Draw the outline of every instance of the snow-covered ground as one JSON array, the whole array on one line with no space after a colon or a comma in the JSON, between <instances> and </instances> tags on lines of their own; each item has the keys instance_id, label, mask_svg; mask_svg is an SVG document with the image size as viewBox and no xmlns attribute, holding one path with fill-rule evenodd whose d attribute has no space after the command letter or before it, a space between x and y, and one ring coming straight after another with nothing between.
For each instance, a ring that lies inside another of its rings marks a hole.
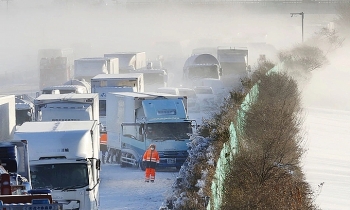
<instances>
[{"instance_id":1,"label":"snow-covered ground","mask_svg":"<svg viewBox=\"0 0 350 210\"><path fill-rule=\"evenodd\" d=\"M350 97L347 91L350 91L350 85L349 81L350 77L350 62L345 58L347 53L347 48L337 50L339 51L330 58L331 64L322 70L314 72L310 82L303 91L304 104L305 108L305 122L304 124L308 143L304 146L307 150L303 163L304 172L307 180L313 188L319 194L316 198L316 202L322 210L341 210L350 209L350 125ZM322 185L321 189L317 185Z\"/></svg>"}]
</instances>

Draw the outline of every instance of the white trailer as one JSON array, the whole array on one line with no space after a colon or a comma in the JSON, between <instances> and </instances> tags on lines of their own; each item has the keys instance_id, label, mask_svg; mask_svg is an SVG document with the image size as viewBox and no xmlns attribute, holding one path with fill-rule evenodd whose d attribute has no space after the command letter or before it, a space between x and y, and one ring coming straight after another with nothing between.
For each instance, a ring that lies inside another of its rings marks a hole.
<instances>
[{"instance_id":1,"label":"white trailer","mask_svg":"<svg viewBox=\"0 0 350 210\"><path fill-rule=\"evenodd\" d=\"M119 65L120 73L127 73L133 70L137 70L139 69L146 68L147 64L146 57L146 53L144 52L119 52L117 53L112 53L104 54L104 57L107 58L119 58Z\"/></svg>"},{"instance_id":2,"label":"white trailer","mask_svg":"<svg viewBox=\"0 0 350 210\"><path fill-rule=\"evenodd\" d=\"M11 138L15 129L16 123L15 101L15 95L0 95L0 141L12 139Z\"/></svg>"},{"instance_id":3,"label":"white trailer","mask_svg":"<svg viewBox=\"0 0 350 210\"><path fill-rule=\"evenodd\" d=\"M27 140L29 151L29 159L32 187L34 189L38 189L47 188L51 189L53 200L63 205L63 209L67 209L86 210L86 209L97 210L99 206L100 163L99 156L99 128L98 121L91 121L69 122L26 122L15 131L14 140Z\"/></svg>"},{"instance_id":4,"label":"white trailer","mask_svg":"<svg viewBox=\"0 0 350 210\"><path fill-rule=\"evenodd\" d=\"M192 120L188 119L185 108L183 97L179 96L170 96L168 97L154 93L150 94L146 93L124 92L122 93L107 93L107 126L108 140L107 145L119 151L119 160L122 166L133 165L138 166L144 170L142 163L142 155L149 145L153 143L157 145L157 149L160 155L160 162L157 167L173 167L180 168L185 161L188 155L187 150L187 144L190 140L190 135L193 131Z\"/></svg>"},{"instance_id":5,"label":"white trailer","mask_svg":"<svg viewBox=\"0 0 350 210\"><path fill-rule=\"evenodd\" d=\"M101 74L97 75L91 79L91 92L99 94L99 116L100 122L103 127L106 127L106 94L109 92L144 92L144 81L142 73L126 73L124 74Z\"/></svg>"},{"instance_id":6,"label":"white trailer","mask_svg":"<svg viewBox=\"0 0 350 210\"><path fill-rule=\"evenodd\" d=\"M168 81L168 76L167 72L163 69L138 69L140 70L130 71L133 72L142 73L144 78L145 90L145 92L152 92L157 90L158 88L167 87Z\"/></svg>"},{"instance_id":7,"label":"white trailer","mask_svg":"<svg viewBox=\"0 0 350 210\"><path fill-rule=\"evenodd\" d=\"M95 120L99 121L99 109L98 94L94 93L84 94L80 94L71 93L67 94L43 94L38 97L34 99L34 105L35 109L34 120L37 121L74 121Z\"/></svg>"},{"instance_id":8,"label":"white trailer","mask_svg":"<svg viewBox=\"0 0 350 210\"><path fill-rule=\"evenodd\" d=\"M91 58L81 58L74 61L74 78L79 80L84 79L87 81L89 81L95 76L99 74L118 74L119 72L119 59L117 58L94 57L93 57Z\"/></svg>"}]
</instances>

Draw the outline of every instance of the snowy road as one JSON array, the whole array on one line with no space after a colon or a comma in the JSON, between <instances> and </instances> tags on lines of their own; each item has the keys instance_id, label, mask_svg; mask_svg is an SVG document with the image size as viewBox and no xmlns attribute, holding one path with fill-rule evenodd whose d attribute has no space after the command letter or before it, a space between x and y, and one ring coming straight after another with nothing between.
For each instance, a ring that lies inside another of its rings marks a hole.
<instances>
[{"instance_id":1,"label":"snowy road","mask_svg":"<svg viewBox=\"0 0 350 210\"><path fill-rule=\"evenodd\" d=\"M174 182L177 175L177 170L157 171L155 183L144 183L144 171L136 168L121 168L120 165L114 164L103 164L101 172L100 199L100 210L157 210L163 203L169 190L171 190L171 186Z\"/></svg>"}]
</instances>

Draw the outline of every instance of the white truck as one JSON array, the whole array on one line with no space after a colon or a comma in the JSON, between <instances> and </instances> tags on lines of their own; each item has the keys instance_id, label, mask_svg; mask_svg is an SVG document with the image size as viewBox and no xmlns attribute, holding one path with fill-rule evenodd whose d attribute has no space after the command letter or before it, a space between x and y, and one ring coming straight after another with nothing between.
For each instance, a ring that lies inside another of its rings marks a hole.
<instances>
[{"instance_id":1,"label":"white truck","mask_svg":"<svg viewBox=\"0 0 350 210\"><path fill-rule=\"evenodd\" d=\"M195 86L199 85L202 79L207 78L218 79L216 80L220 81L222 73L222 69L220 64L219 62L214 55L208 54L195 54L191 56L185 61L185 63L183 69L183 76L184 86L187 87L193 88Z\"/></svg>"},{"instance_id":2,"label":"white truck","mask_svg":"<svg viewBox=\"0 0 350 210\"><path fill-rule=\"evenodd\" d=\"M72 78L73 68L73 62L74 58L73 49L68 48L61 49L58 48L54 49L40 49L38 52L39 76L39 88L41 89L48 86L59 85L67 81Z\"/></svg>"},{"instance_id":3,"label":"white truck","mask_svg":"<svg viewBox=\"0 0 350 210\"><path fill-rule=\"evenodd\" d=\"M11 139L16 125L15 99L15 95L0 95L0 141L5 140Z\"/></svg>"},{"instance_id":4,"label":"white truck","mask_svg":"<svg viewBox=\"0 0 350 210\"><path fill-rule=\"evenodd\" d=\"M146 60L146 53L144 52L118 52L116 53L110 53L104 54L104 57L107 58L118 58L119 60L119 67L120 73L129 73L130 71L139 69L146 68L147 65Z\"/></svg>"},{"instance_id":5,"label":"white truck","mask_svg":"<svg viewBox=\"0 0 350 210\"><path fill-rule=\"evenodd\" d=\"M144 81L142 73L126 73L124 74L101 74L97 75L91 79L91 92L99 94L99 117L101 125L104 127L106 126L106 94L109 92L144 92Z\"/></svg>"},{"instance_id":6,"label":"white truck","mask_svg":"<svg viewBox=\"0 0 350 210\"><path fill-rule=\"evenodd\" d=\"M70 94L43 94L38 97L34 99L34 105L35 109L34 120L37 121L74 121L95 120L99 121L99 109L98 94L94 93L82 94L68 93Z\"/></svg>"},{"instance_id":7,"label":"white truck","mask_svg":"<svg viewBox=\"0 0 350 210\"><path fill-rule=\"evenodd\" d=\"M187 152L188 148L187 144L190 140L190 136L193 132L192 120L188 119L185 108L183 97L179 96L172 96L168 98L161 95L144 93L126 92L122 93L107 93L107 118L108 146L119 151L119 156L122 167L130 165L140 167L143 171L145 168L142 163L142 155L151 143L156 144L160 157L160 162L157 167L175 167L179 169L183 164L188 156Z\"/></svg>"},{"instance_id":8,"label":"white truck","mask_svg":"<svg viewBox=\"0 0 350 210\"><path fill-rule=\"evenodd\" d=\"M74 61L74 78L80 80L84 79L84 80L89 82L93 77L99 74L118 74L119 72L119 59L117 58L94 57L93 57L89 58L81 58Z\"/></svg>"},{"instance_id":9,"label":"white truck","mask_svg":"<svg viewBox=\"0 0 350 210\"><path fill-rule=\"evenodd\" d=\"M157 90L158 88L167 87L168 79L168 75L166 70L162 69L137 69L139 70L131 71L129 72L133 72L142 73L143 75L144 79L145 89L144 87L145 92L153 92Z\"/></svg>"},{"instance_id":10,"label":"white truck","mask_svg":"<svg viewBox=\"0 0 350 210\"><path fill-rule=\"evenodd\" d=\"M222 67L222 79L226 87L232 87L236 88L241 86L241 82L240 80L245 78L248 77L248 74L250 70L250 66L248 64L248 48L246 47L233 47L235 48L227 47L218 47L217 52L217 57Z\"/></svg>"},{"instance_id":11,"label":"white truck","mask_svg":"<svg viewBox=\"0 0 350 210\"><path fill-rule=\"evenodd\" d=\"M100 161L99 158L99 128L98 121L60 122L26 122L15 131L14 136L14 140L25 140L28 142L30 170L32 189L39 189L45 188L52 190L52 199L56 202L63 205L63 209L90 210L97 210L99 206Z\"/></svg>"}]
</instances>

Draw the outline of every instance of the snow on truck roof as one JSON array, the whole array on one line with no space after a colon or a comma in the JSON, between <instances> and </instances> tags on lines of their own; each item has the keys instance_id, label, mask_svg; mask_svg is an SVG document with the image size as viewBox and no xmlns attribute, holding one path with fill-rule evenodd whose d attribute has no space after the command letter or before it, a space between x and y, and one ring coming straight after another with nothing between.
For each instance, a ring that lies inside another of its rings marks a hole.
<instances>
[{"instance_id":1,"label":"snow on truck roof","mask_svg":"<svg viewBox=\"0 0 350 210\"><path fill-rule=\"evenodd\" d=\"M99 74L92 78L91 80L108 79L133 79L138 78L143 75L142 74L142 73L127 73L123 74Z\"/></svg>"},{"instance_id":2,"label":"snow on truck roof","mask_svg":"<svg viewBox=\"0 0 350 210\"><path fill-rule=\"evenodd\" d=\"M135 97L149 99L153 99L159 97L163 97L169 99L173 99L177 98L178 99L186 98L188 97L174 95L172 94L163 93L151 92L146 92L142 93L138 92L110 92L106 94L108 95L109 94L124 96L129 97Z\"/></svg>"},{"instance_id":3,"label":"snow on truck roof","mask_svg":"<svg viewBox=\"0 0 350 210\"><path fill-rule=\"evenodd\" d=\"M68 160L72 160L90 158L93 156L94 146L91 141L91 130L96 129L97 121L67 121L57 122L50 121L48 122L25 122L14 132L14 139L24 140L28 140L29 157L30 161L36 161L47 158L54 157L64 157ZM97 143L99 141L95 139Z\"/></svg>"},{"instance_id":4,"label":"snow on truck roof","mask_svg":"<svg viewBox=\"0 0 350 210\"><path fill-rule=\"evenodd\" d=\"M78 121L80 122L74 121L49 121L45 122L26 122L19 126L15 133L38 133L53 132L51 131L58 132L76 132L78 133L90 131L96 122L97 121Z\"/></svg>"},{"instance_id":5,"label":"snow on truck roof","mask_svg":"<svg viewBox=\"0 0 350 210\"><path fill-rule=\"evenodd\" d=\"M61 101L72 99L86 99L99 97L97 93L84 93L80 94L70 93L67 94L43 94L36 98L35 101L48 100L63 100Z\"/></svg>"}]
</instances>

